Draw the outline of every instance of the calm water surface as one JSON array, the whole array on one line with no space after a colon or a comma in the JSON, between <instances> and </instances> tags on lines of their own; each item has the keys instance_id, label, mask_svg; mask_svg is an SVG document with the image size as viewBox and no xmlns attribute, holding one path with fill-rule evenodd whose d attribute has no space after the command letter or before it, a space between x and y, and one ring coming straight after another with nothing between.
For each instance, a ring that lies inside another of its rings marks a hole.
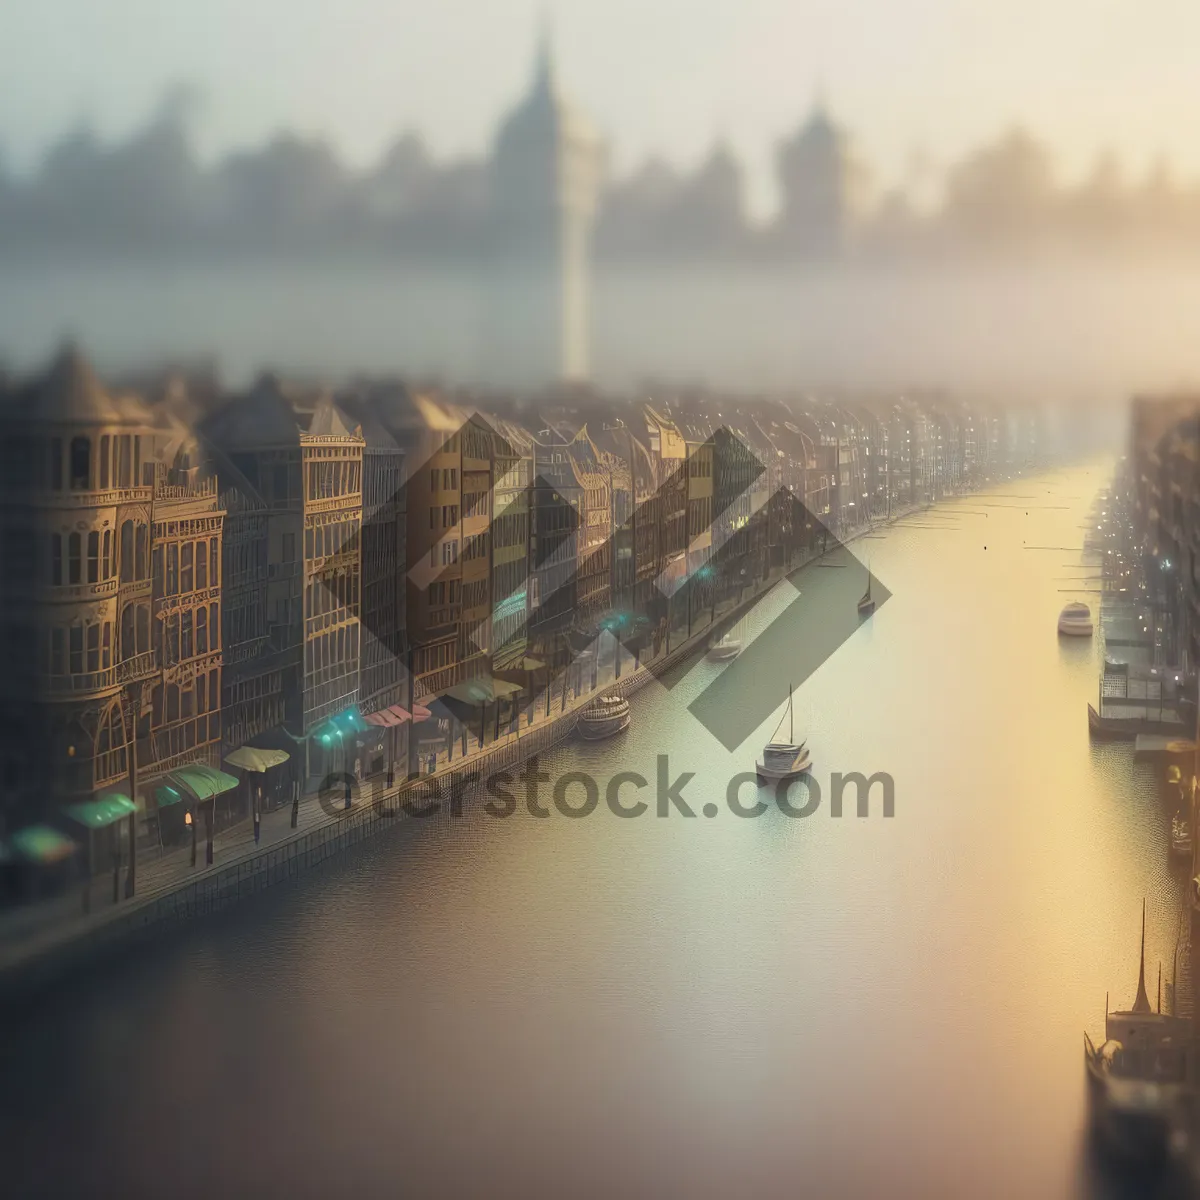
<instances>
[{"instance_id":1,"label":"calm water surface","mask_svg":"<svg viewBox=\"0 0 1200 1200\"><path fill-rule=\"evenodd\" d=\"M796 694L797 735L808 738L820 784L835 770L888 771L896 781L895 818L830 818L827 799L813 817L737 819L725 804L725 787L772 733L784 704L740 750L728 755L686 710L721 665L698 662L670 692L654 684L636 699L634 727L617 743L565 747L542 762L551 774L585 768L603 784L621 769L654 778L658 754L694 776L683 793L694 810L715 801L717 817L619 820L602 807L587 820L469 817L455 823L411 823L358 853L74 982L3 1033L7 1171L19 1195L427 1195L1084 1196L1098 1188L1085 1162L1082 1032L1102 1033L1106 990L1115 1008L1133 1001L1141 900L1149 898L1148 977L1170 976L1182 882L1168 872L1168 815L1127 746L1089 746L1085 705L1095 694L1100 645L1059 642L1055 617L1067 599L1089 597L1082 527L1107 463L1024 479L948 504L855 547L893 596ZM795 578L816 621L854 566L808 570ZM751 633L784 604L783 593L751 615Z\"/></svg>"}]
</instances>

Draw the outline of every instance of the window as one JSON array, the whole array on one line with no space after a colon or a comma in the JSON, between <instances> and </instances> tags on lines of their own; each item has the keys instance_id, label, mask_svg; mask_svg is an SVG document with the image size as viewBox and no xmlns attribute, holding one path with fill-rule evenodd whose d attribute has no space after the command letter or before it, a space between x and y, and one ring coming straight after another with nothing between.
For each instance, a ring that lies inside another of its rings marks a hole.
<instances>
[{"instance_id":1,"label":"window","mask_svg":"<svg viewBox=\"0 0 1200 1200\"><path fill-rule=\"evenodd\" d=\"M171 723L179 720L179 690L177 686L173 684L168 684L167 689L166 704L167 722Z\"/></svg>"},{"instance_id":2,"label":"window","mask_svg":"<svg viewBox=\"0 0 1200 1200\"><path fill-rule=\"evenodd\" d=\"M51 580L53 584L59 585L63 582L62 544L62 536L55 533L52 537Z\"/></svg>"},{"instance_id":3,"label":"window","mask_svg":"<svg viewBox=\"0 0 1200 1200\"><path fill-rule=\"evenodd\" d=\"M61 675L65 673L65 634L63 628L57 627L51 630L51 655L50 670L53 675Z\"/></svg>"},{"instance_id":4,"label":"window","mask_svg":"<svg viewBox=\"0 0 1200 1200\"><path fill-rule=\"evenodd\" d=\"M143 580L147 578L147 553L148 531L146 525L139 523L136 528L136 558L134 566L136 579Z\"/></svg>"},{"instance_id":5,"label":"window","mask_svg":"<svg viewBox=\"0 0 1200 1200\"><path fill-rule=\"evenodd\" d=\"M111 623L105 622L103 626L102 635L102 650L101 665L103 669L107 670L111 665L111 642L112 628Z\"/></svg>"},{"instance_id":6,"label":"window","mask_svg":"<svg viewBox=\"0 0 1200 1200\"><path fill-rule=\"evenodd\" d=\"M137 630L137 641L136 648L138 653L143 653L150 650L150 619L149 608L145 605L139 605L136 616Z\"/></svg>"},{"instance_id":7,"label":"window","mask_svg":"<svg viewBox=\"0 0 1200 1200\"><path fill-rule=\"evenodd\" d=\"M100 536L98 531L91 531L88 536L87 582L93 584L99 582L100 556Z\"/></svg>"},{"instance_id":8,"label":"window","mask_svg":"<svg viewBox=\"0 0 1200 1200\"><path fill-rule=\"evenodd\" d=\"M78 624L71 626L69 634L69 670L71 674L80 674L83 670L84 631L82 625Z\"/></svg>"},{"instance_id":9,"label":"window","mask_svg":"<svg viewBox=\"0 0 1200 1200\"><path fill-rule=\"evenodd\" d=\"M126 606L121 615L120 625L119 654L123 660L132 657L136 652L135 632L136 626L136 613L133 606Z\"/></svg>"},{"instance_id":10,"label":"window","mask_svg":"<svg viewBox=\"0 0 1200 1200\"><path fill-rule=\"evenodd\" d=\"M439 479L439 470L435 468L430 471L430 490L435 493L438 491Z\"/></svg>"},{"instance_id":11,"label":"window","mask_svg":"<svg viewBox=\"0 0 1200 1200\"><path fill-rule=\"evenodd\" d=\"M61 438L51 438L49 447L50 467L50 487L56 491L61 491L63 487L63 443Z\"/></svg>"},{"instance_id":12,"label":"window","mask_svg":"<svg viewBox=\"0 0 1200 1200\"><path fill-rule=\"evenodd\" d=\"M70 444L69 475L70 489L75 490L88 490L91 486L91 447L90 440L85 437L74 437Z\"/></svg>"},{"instance_id":13,"label":"window","mask_svg":"<svg viewBox=\"0 0 1200 1200\"><path fill-rule=\"evenodd\" d=\"M112 536L110 530L105 530L103 534L102 565L102 577L105 581L112 577L112 560L111 556L112 546Z\"/></svg>"},{"instance_id":14,"label":"window","mask_svg":"<svg viewBox=\"0 0 1200 1200\"><path fill-rule=\"evenodd\" d=\"M208 652L208 632L207 609L203 606L196 610L196 625L195 629L196 645L196 651L199 656Z\"/></svg>"},{"instance_id":15,"label":"window","mask_svg":"<svg viewBox=\"0 0 1200 1200\"><path fill-rule=\"evenodd\" d=\"M77 584L81 582L81 571L82 543L81 536L77 531L69 535L68 546L68 583Z\"/></svg>"},{"instance_id":16,"label":"window","mask_svg":"<svg viewBox=\"0 0 1200 1200\"><path fill-rule=\"evenodd\" d=\"M214 588L219 586L219 543L216 537L209 538L209 586Z\"/></svg>"},{"instance_id":17,"label":"window","mask_svg":"<svg viewBox=\"0 0 1200 1200\"><path fill-rule=\"evenodd\" d=\"M442 543L442 565L451 565L458 563L458 541L454 539L450 539Z\"/></svg>"},{"instance_id":18,"label":"window","mask_svg":"<svg viewBox=\"0 0 1200 1200\"><path fill-rule=\"evenodd\" d=\"M119 576L122 583L132 582L134 565L134 530L132 520L126 520L121 526L119 564Z\"/></svg>"},{"instance_id":19,"label":"window","mask_svg":"<svg viewBox=\"0 0 1200 1200\"><path fill-rule=\"evenodd\" d=\"M100 625L90 623L87 627L87 663L86 668L88 672L97 672L99 668L100 642Z\"/></svg>"},{"instance_id":20,"label":"window","mask_svg":"<svg viewBox=\"0 0 1200 1200\"><path fill-rule=\"evenodd\" d=\"M220 638L219 637L219 608L218 603L214 602L208 606L208 620L210 649L215 652L219 647Z\"/></svg>"},{"instance_id":21,"label":"window","mask_svg":"<svg viewBox=\"0 0 1200 1200\"><path fill-rule=\"evenodd\" d=\"M182 613L181 617L180 640L180 649L179 656L181 661L185 661L193 657L193 615L190 610Z\"/></svg>"},{"instance_id":22,"label":"window","mask_svg":"<svg viewBox=\"0 0 1200 1200\"><path fill-rule=\"evenodd\" d=\"M438 521L439 509L436 507L430 507L430 529L435 531L438 527Z\"/></svg>"},{"instance_id":23,"label":"window","mask_svg":"<svg viewBox=\"0 0 1200 1200\"><path fill-rule=\"evenodd\" d=\"M196 586L197 590L204 590L208 587L207 578L207 549L205 543L201 542L197 547L195 562Z\"/></svg>"},{"instance_id":24,"label":"window","mask_svg":"<svg viewBox=\"0 0 1200 1200\"><path fill-rule=\"evenodd\" d=\"M180 589L181 594L190 593L193 589L193 572L194 544L189 542L182 545L181 550Z\"/></svg>"},{"instance_id":25,"label":"window","mask_svg":"<svg viewBox=\"0 0 1200 1200\"><path fill-rule=\"evenodd\" d=\"M442 519L443 527L448 528L454 528L458 523L458 505L449 505L442 508Z\"/></svg>"},{"instance_id":26,"label":"window","mask_svg":"<svg viewBox=\"0 0 1200 1200\"><path fill-rule=\"evenodd\" d=\"M117 464L115 474L115 484L121 488L127 488L131 486L132 461L132 452L131 439L129 435L122 435L116 439L117 451Z\"/></svg>"},{"instance_id":27,"label":"window","mask_svg":"<svg viewBox=\"0 0 1200 1200\"><path fill-rule=\"evenodd\" d=\"M179 575L178 562L179 548L177 544L170 544L167 548L166 595L175 595L179 593Z\"/></svg>"}]
</instances>

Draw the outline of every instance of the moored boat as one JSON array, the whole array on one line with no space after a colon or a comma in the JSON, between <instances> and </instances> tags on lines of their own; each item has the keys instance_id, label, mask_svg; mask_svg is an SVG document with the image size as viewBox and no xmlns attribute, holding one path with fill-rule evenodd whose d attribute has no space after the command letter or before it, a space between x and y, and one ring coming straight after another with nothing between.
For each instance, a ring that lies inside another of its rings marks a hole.
<instances>
[{"instance_id":1,"label":"moored boat","mask_svg":"<svg viewBox=\"0 0 1200 1200\"><path fill-rule=\"evenodd\" d=\"M740 640L728 633L709 644L708 657L715 661L723 661L735 658L741 653L743 645Z\"/></svg>"},{"instance_id":2,"label":"moored boat","mask_svg":"<svg viewBox=\"0 0 1200 1200\"><path fill-rule=\"evenodd\" d=\"M1093 632L1093 622L1090 608L1086 604L1077 601L1069 604L1063 608L1058 621L1058 632L1063 635L1089 637Z\"/></svg>"},{"instance_id":3,"label":"moored boat","mask_svg":"<svg viewBox=\"0 0 1200 1200\"><path fill-rule=\"evenodd\" d=\"M600 697L585 708L578 717L576 729L580 736L586 740L602 740L613 736L628 728L631 722L631 709L627 700L617 695L606 695Z\"/></svg>"},{"instance_id":4,"label":"moored boat","mask_svg":"<svg viewBox=\"0 0 1200 1200\"><path fill-rule=\"evenodd\" d=\"M789 725L789 738L787 742L772 741L765 746L761 758L755 766L759 783L794 779L809 772L811 768L811 757L805 742L794 743L793 690L789 687L787 718Z\"/></svg>"},{"instance_id":5,"label":"moored boat","mask_svg":"<svg viewBox=\"0 0 1200 1200\"><path fill-rule=\"evenodd\" d=\"M1143 904L1142 945L1137 994L1131 1010L1109 1013L1106 1005L1104 1042L1097 1049L1085 1032L1085 1065L1088 1083L1090 1117L1093 1133L1106 1151L1127 1161L1145 1163L1161 1161L1169 1150L1192 1069L1190 1025L1186 1019L1162 1013L1160 969L1158 1011L1152 1010L1145 987L1145 908Z\"/></svg>"}]
</instances>

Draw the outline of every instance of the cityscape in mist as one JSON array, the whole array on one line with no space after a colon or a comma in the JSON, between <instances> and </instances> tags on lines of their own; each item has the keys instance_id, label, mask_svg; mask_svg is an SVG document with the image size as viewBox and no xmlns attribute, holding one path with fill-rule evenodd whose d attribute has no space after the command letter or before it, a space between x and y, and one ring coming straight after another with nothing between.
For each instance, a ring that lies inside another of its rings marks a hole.
<instances>
[{"instance_id":1,"label":"cityscape in mist","mask_svg":"<svg viewBox=\"0 0 1200 1200\"><path fill-rule=\"evenodd\" d=\"M19 372L37 366L67 334L84 342L102 367L121 370L145 360L213 360L234 380L268 366L327 376L362 370L504 385L567 377L620 387L661 379L771 389L947 386L1034 399L1112 400L1139 386L1185 386L1200 370L1200 292L1190 264L1200 247L1200 185L1163 154L1137 161L1101 152L1090 169L1071 171L1035 122L1005 126L937 163L916 153L899 177L871 162L839 108L837 88L801 84L768 154L776 201L764 212L737 139L717 134L694 166L679 166L670 146L633 161L595 119L556 55L557 38L528 21L521 90L498 106L484 147L463 153L438 151L417 125L400 126L380 154L356 161L333 135L287 126L251 145L200 153L211 88L172 85L130 131L100 134L90 119L66 123L19 169L0 158L0 359ZM533 263L564 220L571 225L560 283L571 302L534 294L547 283L514 277L513 262ZM527 336L551 311L567 313L575 361L551 366ZM545 105L535 103L545 71Z\"/></svg>"}]
</instances>

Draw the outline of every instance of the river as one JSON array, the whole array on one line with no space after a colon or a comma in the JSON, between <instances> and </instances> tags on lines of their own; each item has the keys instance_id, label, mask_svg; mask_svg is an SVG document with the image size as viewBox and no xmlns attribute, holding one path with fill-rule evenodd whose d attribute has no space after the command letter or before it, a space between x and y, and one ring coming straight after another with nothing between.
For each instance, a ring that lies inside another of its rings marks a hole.
<instances>
[{"instance_id":1,"label":"river","mask_svg":"<svg viewBox=\"0 0 1200 1200\"><path fill-rule=\"evenodd\" d=\"M895 815L831 816L828 798L805 820L771 807L753 820L731 812L725 789L774 731L786 702L731 754L686 709L722 666L699 661L668 689L653 683L636 697L633 727L616 742L563 746L541 762L550 777L584 769L603 787L619 771L693 773L682 794L696 817L647 815L621 820L602 804L585 819L490 816L475 807L458 820L409 821L372 845L75 980L3 1029L7 1195L348 1195L1072 1197L1101 1189L1084 1152L1083 1031L1102 1034L1106 991L1115 1009L1133 1001L1142 897L1148 898L1147 975L1153 996L1158 961L1170 979L1182 881L1168 870L1168 815L1128 745L1090 745L1085 704L1095 695L1100 642L1059 642L1054 622L1067 599L1091 599L1081 529L1108 462L1027 477L945 504L854 546L892 595L795 694L796 736L807 738L822 789L833 771L889 772L895 783ZM794 578L816 621L844 576L812 566ZM789 602L785 584L746 620L752 634Z\"/></svg>"}]
</instances>

